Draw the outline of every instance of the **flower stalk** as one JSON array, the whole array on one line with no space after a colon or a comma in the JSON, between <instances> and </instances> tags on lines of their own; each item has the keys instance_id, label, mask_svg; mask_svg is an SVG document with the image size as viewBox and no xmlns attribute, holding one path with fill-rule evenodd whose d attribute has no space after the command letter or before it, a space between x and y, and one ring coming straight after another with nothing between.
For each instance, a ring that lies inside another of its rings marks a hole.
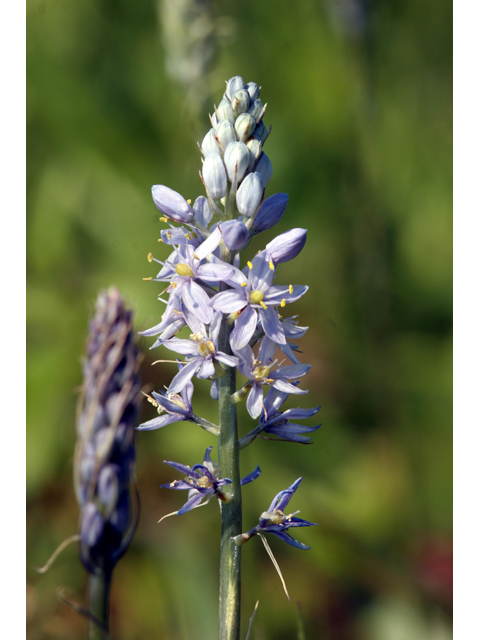
<instances>
[{"instance_id":1,"label":"flower stalk","mask_svg":"<svg viewBox=\"0 0 480 640\"><path fill-rule=\"evenodd\" d=\"M232 483L229 487L231 499L221 506L222 519L221 532L220 562L219 613L219 640L235 640L239 637L240 625L241 571L241 548L235 544L233 538L242 531L242 501L240 481L237 415L237 406L231 403L230 398L236 388L236 368L228 368L226 375L219 379L219 412L220 432L218 440L218 452L219 464L223 474L232 479ZM220 330L219 341L220 349L230 354L230 344L229 339L232 328L224 317Z\"/></svg>"}]
</instances>

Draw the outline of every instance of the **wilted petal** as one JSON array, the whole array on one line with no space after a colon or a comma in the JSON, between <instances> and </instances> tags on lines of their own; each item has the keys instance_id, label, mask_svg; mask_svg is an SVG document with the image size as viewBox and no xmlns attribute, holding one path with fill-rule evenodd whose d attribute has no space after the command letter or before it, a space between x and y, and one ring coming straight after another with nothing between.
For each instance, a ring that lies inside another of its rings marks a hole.
<instances>
[{"instance_id":1,"label":"wilted petal","mask_svg":"<svg viewBox=\"0 0 480 640\"><path fill-rule=\"evenodd\" d=\"M194 508L202 502L205 496L199 492L190 497L186 503L182 506L180 510L178 510L177 515L182 515L187 512Z\"/></svg>"},{"instance_id":2,"label":"wilted petal","mask_svg":"<svg viewBox=\"0 0 480 640\"><path fill-rule=\"evenodd\" d=\"M268 531L275 535L283 541L290 545L303 550L307 550L311 549L311 547L294 539L294 538L284 531L280 532L274 531Z\"/></svg>"},{"instance_id":3,"label":"wilted petal","mask_svg":"<svg viewBox=\"0 0 480 640\"><path fill-rule=\"evenodd\" d=\"M259 466L257 466L252 472L242 479L241 480L241 486L242 486L249 483L253 481L260 476L261 472L261 470Z\"/></svg>"}]
</instances>

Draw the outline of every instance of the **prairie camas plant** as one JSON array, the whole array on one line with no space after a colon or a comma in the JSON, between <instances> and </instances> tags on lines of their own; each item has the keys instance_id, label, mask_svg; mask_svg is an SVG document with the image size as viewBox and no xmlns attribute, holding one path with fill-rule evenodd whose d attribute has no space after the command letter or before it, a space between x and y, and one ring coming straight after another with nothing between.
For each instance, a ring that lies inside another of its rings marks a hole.
<instances>
[{"instance_id":1,"label":"prairie camas plant","mask_svg":"<svg viewBox=\"0 0 480 640\"><path fill-rule=\"evenodd\" d=\"M262 514L259 526L242 535L242 485L260 476L259 467L241 481L239 471L239 452L258 438L304 443L312 441L306 434L319 427L296 424L295 420L312 417L320 408L279 410L290 396L308 393L300 385L300 379L308 373L310 366L299 361L297 344L290 342L303 336L307 328L297 326L296 317L283 318L283 309L301 298L308 287L292 283L280 284L275 283L278 265L295 258L305 246L307 230L298 228L280 234L254 256L248 255L248 246L253 237L271 228L283 218L288 202L288 194L278 193L265 199L265 190L272 176L272 165L263 148L270 133L263 122L266 107L260 99L260 88L253 82L245 83L239 75L227 81L224 96L210 118L211 126L200 146L203 165L200 176L206 192L192 203L162 184L152 187L153 200L168 228L161 231L161 240L172 249L165 262L148 256L162 266L157 275L146 280L167 284L158 297L167 305L160 322L142 335L158 337L151 348L162 346L184 357L168 388L149 398L161 415L139 426L140 431L156 429L178 421L191 421L218 437L218 467L209 459L212 447L208 447L203 464L191 467L167 462L186 476L163 487L171 489L189 489L188 501L172 515L181 515L217 496L220 505L222 522L220 558L219 640L238 640L240 627L240 582L241 546L250 538L259 535L276 565L262 532L273 533L282 540L301 549L310 548L285 533L289 528L314 524L282 513L301 480L276 496L267 515ZM218 427L194 415L191 403L195 378L210 379L211 396L219 405ZM236 405L244 400L254 424L239 440ZM237 369L247 381L237 389L236 376ZM186 327L190 339L177 338L177 333Z\"/></svg>"},{"instance_id":2,"label":"prairie camas plant","mask_svg":"<svg viewBox=\"0 0 480 640\"><path fill-rule=\"evenodd\" d=\"M112 572L117 562L126 551L135 531L139 513L138 497L132 498L135 457L134 438L140 398L140 381L139 376L140 354L135 344L130 311L126 310L119 291L112 288L98 296L95 315L91 321L83 366L83 384L78 406L77 431L78 436L74 470L75 489L80 508L80 557L89 575L89 640L107 637L109 622L109 591Z\"/></svg>"}]
</instances>

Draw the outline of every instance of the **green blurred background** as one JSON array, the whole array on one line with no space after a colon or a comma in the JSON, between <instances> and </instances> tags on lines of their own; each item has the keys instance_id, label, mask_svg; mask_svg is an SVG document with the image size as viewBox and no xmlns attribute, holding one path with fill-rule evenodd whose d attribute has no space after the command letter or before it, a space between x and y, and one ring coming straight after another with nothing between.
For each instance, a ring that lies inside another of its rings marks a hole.
<instances>
[{"instance_id":1,"label":"green blurred background","mask_svg":"<svg viewBox=\"0 0 480 640\"><path fill-rule=\"evenodd\" d=\"M157 243L161 224L150 195L151 184L165 184L192 199L203 192L198 176L201 157L195 144L209 128L207 113L221 98L225 80L236 74L262 85L262 100L269 102L265 122L274 126L265 148L275 169L266 195L286 191L291 199L282 223L251 246L252 254L278 232L298 225L309 229L307 245L299 258L278 268L278 283L308 283L310 292L291 308L310 329L301 342L303 361L313 364L301 406L322 405L320 427L311 446L257 441L242 454L243 473L260 464L263 476L244 490L244 528L251 528L276 493L302 474L305 479L290 506L321 526L300 531L299 538L313 548L304 552L270 540L293 600L289 603L259 539L243 548L243 637L257 598L260 602L251 640L446 640L451 637L452 556L451 373L451 202L451 3L445 0L366 0L228 1L27 0L28 253L27 534L27 635L28 639L84 638L86 622L55 597L59 585L72 600L84 603L86 576L72 544L43 577L35 572L62 540L76 531L78 513L71 482L76 393L87 324L98 290L116 284L134 311L138 331L157 323L162 312L156 284L141 281L155 272L145 259L149 251L162 260L168 250ZM183 496L157 488L177 476L162 460L199 462L212 437L187 422L138 436L138 477L143 513L135 541L115 572L112 599L112 639L179 640L216 638L219 513L215 505L157 525L159 517L179 507ZM173 376L172 365L150 366L163 350L147 351L153 340L144 340L143 383L150 389L163 387ZM208 396L208 384L196 384L194 411L215 422L215 405ZM241 431L244 435L253 423L241 408ZM144 406L143 420L154 416L151 406Z\"/></svg>"}]
</instances>

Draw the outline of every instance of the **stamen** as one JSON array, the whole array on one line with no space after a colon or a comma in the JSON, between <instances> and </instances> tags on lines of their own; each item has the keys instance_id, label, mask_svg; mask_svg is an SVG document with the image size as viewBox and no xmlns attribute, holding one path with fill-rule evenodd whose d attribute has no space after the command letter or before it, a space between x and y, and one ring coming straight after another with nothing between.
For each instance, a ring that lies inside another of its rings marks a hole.
<instances>
[{"instance_id":1,"label":"stamen","mask_svg":"<svg viewBox=\"0 0 480 640\"><path fill-rule=\"evenodd\" d=\"M142 278L142 280L147 281L152 281L152 277L148 277L146 278Z\"/></svg>"},{"instance_id":2,"label":"stamen","mask_svg":"<svg viewBox=\"0 0 480 640\"><path fill-rule=\"evenodd\" d=\"M162 243L164 241L160 238L159 237L158 242Z\"/></svg>"},{"instance_id":3,"label":"stamen","mask_svg":"<svg viewBox=\"0 0 480 640\"><path fill-rule=\"evenodd\" d=\"M166 235L169 240L171 240L171 235L169 231L168 232L167 230Z\"/></svg>"},{"instance_id":4,"label":"stamen","mask_svg":"<svg viewBox=\"0 0 480 640\"><path fill-rule=\"evenodd\" d=\"M191 199L187 199L187 202L190 206L192 201Z\"/></svg>"},{"instance_id":5,"label":"stamen","mask_svg":"<svg viewBox=\"0 0 480 640\"><path fill-rule=\"evenodd\" d=\"M251 262L249 261L247 261L248 268L251 270L253 269L253 266Z\"/></svg>"},{"instance_id":6,"label":"stamen","mask_svg":"<svg viewBox=\"0 0 480 640\"><path fill-rule=\"evenodd\" d=\"M180 263L176 265L175 269L176 273L180 276L191 277L195 276L194 275L192 268L188 265L184 263Z\"/></svg>"},{"instance_id":7,"label":"stamen","mask_svg":"<svg viewBox=\"0 0 480 640\"><path fill-rule=\"evenodd\" d=\"M267 309L267 305L262 301L260 301L260 306L261 304L262 308L266 310Z\"/></svg>"},{"instance_id":8,"label":"stamen","mask_svg":"<svg viewBox=\"0 0 480 640\"><path fill-rule=\"evenodd\" d=\"M152 262L153 260L153 255L150 251L150 253L148 253L147 258L149 262Z\"/></svg>"},{"instance_id":9,"label":"stamen","mask_svg":"<svg viewBox=\"0 0 480 640\"><path fill-rule=\"evenodd\" d=\"M272 260L270 260L269 263L269 267L273 272L275 269L275 268Z\"/></svg>"},{"instance_id":10,"label":"stamen","mask_svg":"<svg viewBox=\"0 0 480 640\"><path fill-rule=\"evenodd\" d=\"M283 298L280 304L281 307L285 307L286 306L286 302L285 298Z\"/></svg>"},{"instance_id":11,"label":"stamen","mask_svg":"<svg viewBox=\"0 0 480 640\"><path fill-rule=\"evenodd\" d=\"M292 294L293 294L293 287L290 283L289 288L289 293Z\"/></svg>"},{"instance_id":12,"label":"stamen","mask_svg":"<svg viewBox=\"0 0 480 640\"><path fill-rule=\"evenodd\" d=\"M166 223L168 222L168 218L166 217L160 217L160 221Z\"/></svg>"},{"instance_id":13,"label":"stamen","mask_svg":"<svg viewBox=\"0 0 480 640\"><path fill-rule=\"evenodd\" d=\"M188 232L186 235L185 233L185 237L187 240L191 240L192 238L192 237Z\"/></svg>"},{"instance_id":14,"label":"stamen","mask_svg":"<svg viewBox=\"0 0 480 640\"><path fill-rule=\"evenodd\" d=\"M241 285L242 287L246 287L247 286L247 282L242 282Z\"/></svg>"},{"instance_id":15,"label":"stamen","mask_svg":"<svg viewBox=\"0 0 480 640\"><path fill-rule=\"evenodd\" d=\"M251 292L249 297L251 302L254 304L262 304L262 302L264 295L262 291L258 290L255 290Z\"/></svg>"}]
</instances>

